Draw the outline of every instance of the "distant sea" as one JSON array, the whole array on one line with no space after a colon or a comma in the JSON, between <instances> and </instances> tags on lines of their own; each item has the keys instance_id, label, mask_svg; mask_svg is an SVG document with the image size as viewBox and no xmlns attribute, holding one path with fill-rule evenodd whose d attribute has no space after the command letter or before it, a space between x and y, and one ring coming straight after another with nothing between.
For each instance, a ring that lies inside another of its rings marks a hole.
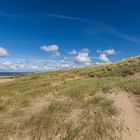
<instances>
[{"instance_id":1,"label":"distant sea","mask_svg":"<svg viewBox=\"0 0 140 140\"><path fill-rule=\"evenodd\" d=\"M22 75L31 74L28 72L0 72L0 77L3 76L18 76Z\"/></svg>"}]
</instances>

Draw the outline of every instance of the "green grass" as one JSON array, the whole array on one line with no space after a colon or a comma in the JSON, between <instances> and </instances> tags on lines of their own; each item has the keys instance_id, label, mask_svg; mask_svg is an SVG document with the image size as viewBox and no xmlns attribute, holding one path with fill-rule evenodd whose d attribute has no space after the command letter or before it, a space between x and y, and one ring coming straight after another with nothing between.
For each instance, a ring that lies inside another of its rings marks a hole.
<instances>
[{"instance_id":1,"label":"green grass","mask_svg":"<svg viewBox=\"0 0 140 140\"><path fill-rule=\"evenodd\" d=\"M140 87L139 85L140 81L139 74L140 68L139 66L140 62L140 58L136 57L125 61L114 64L97 67L92 67L88 68L71 70L67 71L59 71L46 73L34 74L23 76L16 77L14 81L6 83L0 84L0 140L4 140L17 139L22 140L26 139L35 140L53 140L57 139L64 140L117 140L121 139L119 133L121 134L122 125L118 123L117 118L119 114L118 110L114 105L112 101L107 98L106 99L106 95L121 90L125 90L128 92L132 92L136 94L140 94ZM139 73L136 75L134 74Z\"/></svg>"}]
</instances>

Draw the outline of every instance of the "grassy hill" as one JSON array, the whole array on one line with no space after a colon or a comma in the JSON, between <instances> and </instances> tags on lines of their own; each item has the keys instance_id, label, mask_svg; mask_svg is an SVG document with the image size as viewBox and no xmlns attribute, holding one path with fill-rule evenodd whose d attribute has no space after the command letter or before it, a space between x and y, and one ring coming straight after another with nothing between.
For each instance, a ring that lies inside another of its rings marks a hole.
<instances>
[{"instance_id":1,"label":"grassy hill","mask_svg":"<svg viewBox=\"0 0 140 140\"><path fill-rule=\"evenodd\" d=\"M121 139L122 124L118 122L117 118L119 114L119 111L114 104L112 100L108 99L106 95L116 92L123 91L131 92L136 94L140 94L140 56L133 58L116 63L105 65L85 68L81 69L77 69L66 71L60 71L45 73L35 74L31 74L24 76L16 77L14 81L0 84L0 140L71 140L117 140Z\"/></svg>"}]
</instances>

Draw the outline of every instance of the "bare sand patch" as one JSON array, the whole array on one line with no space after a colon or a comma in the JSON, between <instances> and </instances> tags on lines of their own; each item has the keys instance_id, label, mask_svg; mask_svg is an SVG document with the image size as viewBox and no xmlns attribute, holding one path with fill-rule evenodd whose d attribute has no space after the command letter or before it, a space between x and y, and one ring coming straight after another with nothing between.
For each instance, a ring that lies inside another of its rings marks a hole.
<instances>
[{"instance_id":1,"label":"bare sand patch","mask_svg":"<svg viewBox=\"0 0 140 140\"><path fill-rule=\"evenodd\" d=\"M27 113L31 113L32 114L37 113L43 110L43 109L51 104L54 98L54 95L53 94L50 94L46 95L42 97L40 97L32 101L32 102L28 108L26 110Z\"/></svg>"},{"instance_id":2,"label":"bare sand patch","mask_svg":"<svg viewBox=\"0 0 140 140\"><path fill-rule=\"evenodd\" d=\"M0 78L0 83L4 83L14 81L14 79L8 78Z\"/></svg>"},{"instance_id":3,"label":"bare sand patch","mask_svg":"<svg viewBox=\"0 0 140 140\"><path fill-rule=\"evenodd\" d=\"M114 102L116 106L120 109L121 113L120 118L118 119L123 120L123 125L122 140L140 140L140 114L139 109L140 101L139 103L140 99L140 96L132 95L134 94L129 94L125 92L121 92L117 94L111 94L109 98L113 99Z\"/></svg>"}]
</instances>

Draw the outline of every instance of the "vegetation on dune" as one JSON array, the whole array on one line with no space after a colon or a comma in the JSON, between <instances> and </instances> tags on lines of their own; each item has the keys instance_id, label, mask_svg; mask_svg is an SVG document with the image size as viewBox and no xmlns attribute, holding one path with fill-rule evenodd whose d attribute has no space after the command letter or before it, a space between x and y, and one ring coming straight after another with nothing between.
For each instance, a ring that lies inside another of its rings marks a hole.
<instances>
[{"instance_id":1,"label":"vegetation on dune","mask_svg":"<svg viewBox=\"0 0 140 140\"><path fill-rule=\"evenodd\" d=\"M135 94L140 95L140 73L137 74L132 76L131 76L121 80L119 84L121 88L127 91L128 92L134 93Z\"/></svg>"},{"instance_id":2,"label":"vegetation on dune","mask_svg":"<svg viewBox=\"0 0 140 140\"><path fill-rule=\"evenodd\" d=\"M140 56L132 58L129 58L131 59L121 61L116 63L103 65L101 66L90 67L83 69L72 70L75 74L84 75L88 77L101 77L112 76L116 76L125 77L129 75L132 75L140 71Z\"/></svg>"},{"instance_id":3,"label":"vegetation on dune","mask_svg":"<svg viewBox=\"0 0 140 140\"><path fill-rule=\"evenodd\" d=\"M114 118L111 122L110 120L113 116L117 115L117 111L112 102L108 100L104 97L100 97L100 95L98 95L98 91L105 93L113 89L111 82L110 83L110 88L104 81L104 77L102 80L96 79L83 79L85 80L78 79L66 81L62 80L63 78L59 81L59 78L54 79L54 78L50 80L48 75L46 73L46 77L41 74L36 76L32 75L19 78L15 81L11 83L6 83L0 86L1 92L0 91L1 101L1 107L0 114L1 126L0 130L2 134L0 138L3 139L7 138L12 137L19 139L26 136L32 139L54 139L60 136L60 139L67 139L65 140L74 139L99 139L102 137L106 138L110 137L110 139L116 137L117 129L119 126ZM37 77L35 82L33 77ZM108 77L108 83L110 80ZM108 129L104 128L108 127Z\"/></svg>"},{"instance_id":4,"label":"vegetation on dune","mask_svg":"<svg viewBox=\"0 0 140 140\"><path fill-rule=\"evenodd\" d=\"M81 69L77 69L68 71L61 71L38 74L32 74L25 76L18 77L14 80L16 81L0 84L0 139L3 140L17 139L44 140L102 140L117 140L121 139L120 134L122 127L120 122L119 124L116 116L120 114L117 109L114 105L112 101L107 98L106 99L106 95L119 90L124 90L138 94L140 93L139 79L140 63L140 57L136 57L125 61L114 64L109 65L105 65L98 67L93 67Z\"/></svg>"}]
</instances>

